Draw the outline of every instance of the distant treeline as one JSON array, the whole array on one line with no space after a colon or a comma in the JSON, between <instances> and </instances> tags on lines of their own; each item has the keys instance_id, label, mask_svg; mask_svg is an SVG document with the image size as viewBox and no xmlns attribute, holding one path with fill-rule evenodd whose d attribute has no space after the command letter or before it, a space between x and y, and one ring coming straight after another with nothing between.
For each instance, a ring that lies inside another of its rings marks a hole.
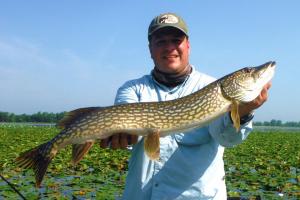
<instances>
[{"instance_id":1,"label":"distant treeline","mask_svg":"<svg viewBox=\"0 0 300 200\"><path fill-rule=\"evenodd\" d=\"M66 112L55 113L41 112L36 113L31 115L25 114L15 115L17 114L6 112L1 112L0 110L0 122L39 122L52 123L56 123L62 119ZM300 121L298 122L282 122L281 120L277 120L273 119L270 121L258 122L254 122L255 127L256 126L276 126L295 127L300 127Z\"/></svg>"},{"instance_id":2,"label":"distant treeline","mask_svg":"<svg viewBox=\"0 0 300 200\"><path fill-rule=\"evenodd\" d=\"M18 115L13 113L4 112L0 112L0 122L40 122L51 123L55 123L62 119L65 113L65 112L56 113L40 112L30 115L26 114L22 114Z\"/></svg>"},{"instance_id":3,"label":"distant treeline","mask_svg":"<svg viewBox=\"0 0 300 200\"><path fill-rule=\"evenodd\" d=\"M291 122L287 121L289 122L282 122L281 120L277 120L273 119L271 121L259 122L254 122L254 125L257 126L277 126L292 127L300 127L300 120L299 122L295 122L289 121Z\"/></svg>"}]
</instances>

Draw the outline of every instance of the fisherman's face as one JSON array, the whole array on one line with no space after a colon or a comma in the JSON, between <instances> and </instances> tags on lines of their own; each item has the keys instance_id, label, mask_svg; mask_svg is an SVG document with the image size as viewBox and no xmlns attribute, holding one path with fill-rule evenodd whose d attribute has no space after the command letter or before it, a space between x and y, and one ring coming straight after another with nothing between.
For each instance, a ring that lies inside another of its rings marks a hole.
<instances>
[{"instance_id":1,"label":"fisherman's face","mask_svg":"<svg viewBox=\"0 0 300 200\"><path fill-rule=\"evenodd\" d=\"M169 28L163 28L155 32L152 36L149 43L149 47L152 58L156 67L162 72L175 74L180 72L185 69L185 68L189 63L190 44L188 39L184 33L177 29L168 27Z\"/></svg>"}]
</instances>

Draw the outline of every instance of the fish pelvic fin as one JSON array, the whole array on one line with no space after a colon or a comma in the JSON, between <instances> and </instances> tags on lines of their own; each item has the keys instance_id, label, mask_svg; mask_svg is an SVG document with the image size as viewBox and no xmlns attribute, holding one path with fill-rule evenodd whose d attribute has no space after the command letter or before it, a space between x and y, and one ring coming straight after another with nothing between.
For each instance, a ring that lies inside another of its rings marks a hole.
<instances>
[{"instance_id":1,"label":"fish pelvic fin","mask_svg":"<svg viewBox=\"0 0 300 200\"><path fill-rule=\"evenodd\" d=\"M87 153L93 145L95 141L88 141L83 144L73 144L72 147L72 164L75 165L81 161L85 154L86 155Z\"/></svg>"},{"instance_id":2,"label":"fish pelvic fin","mask_svg":"<svg viewBox=\"0 0 300 200\"><path fill-rule=\"evenodd\" d=\"M144 149L148 157L152 160L157 160L159 158L160 154L160 136L159 131L156 130L147 135L144 139Z\"/></svg>"},{"instance_id":3,"label":"fish pelvic fin","mask_svg":"<svg viewBox=\"0 0 300 200\"><path fill-rule=\"evenodd\" d=\"M231 107L231 118L233 122L233 124L237 132L239 131L240 127L240 123L239 108L239 103L237 101L233 101Z\"/></svg>"},{"instance_id":4,"label":"fish pelvic fin","mask_svg":"<svg viewBox=\"0 0 300 200\"><path fill-rule=\"evenodd\" d=\"M36 187L40 187L44 176L49 165L56 153L50 153L50 149L53 145L50 143L45 143L25 152L21 153L19 157L16 158L16 164L20 167L24 168L25 169L33 169L35 176L36 183Z\"/></svg>"},{"instance_id":5,"label":"fish pelvic fin","mask_svg":"<svg viewBox=\"0 0 300 200\"><path fill-rule=\"evenodd\" d=\"M58 122L56 126L62 129L64 129L69 126L69 125L73 123L78 119L94 111L102 109L101 107L88 107L86 108L80 108L66 113L64 117Z\"/></svg>"}]
</instances>

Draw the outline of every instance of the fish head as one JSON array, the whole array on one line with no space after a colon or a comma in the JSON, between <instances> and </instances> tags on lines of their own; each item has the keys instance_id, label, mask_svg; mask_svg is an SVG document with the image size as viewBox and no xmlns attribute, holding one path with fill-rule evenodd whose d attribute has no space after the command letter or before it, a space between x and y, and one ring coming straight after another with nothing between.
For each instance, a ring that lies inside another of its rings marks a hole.
<instances>
[{"instance_id":1,"label":"fish head","mask_svg":"<svg viewBox=\"0 0 300 200\"><path fill-rule=\"evenodd\" d=\"M255 99L260 93L265 85L271 80L274 75L276 63L273 61L271 61L256 67L248 67L241 69L226 76L221 79L220 83L222 90L224 96L229 99L244 103L249 102Z\"/></svg>"}]
</instances>

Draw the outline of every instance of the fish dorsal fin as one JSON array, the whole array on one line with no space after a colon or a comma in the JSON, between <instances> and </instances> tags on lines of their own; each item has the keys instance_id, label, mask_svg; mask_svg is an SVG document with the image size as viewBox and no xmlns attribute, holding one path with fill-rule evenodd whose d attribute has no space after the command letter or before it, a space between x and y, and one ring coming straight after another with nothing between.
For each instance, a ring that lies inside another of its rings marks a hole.
<instances>
[{"instance_id":1,"label":"fish dorsal fin","mask_svg":"<svg viewBox=\"0 0 300 200\"><path fill-rule=\"evenodd\" d=\"M96 110L99 110L103 108L99 107L87 107L85 108L80 108L66 113L62 120L61 120L57 123L57 127L64 129L74 122L77 119L83 116Z\"/></svg>"},{"instance_id":2,"label":"fish dorsal fin","mask_svg":"<svg viewBox=\"0 0 300 200\"><path fill-rule=\"evenodd\" d=\"M234 126L235 127L237 132L239 131L240 127L240 122L239 109L238 109L239 107L239 103L237 101L233 101L231 107L231 118L233 122Z\"/></svg>"},{"instance_id":3,"label":"fish dorsal fin","mask_svg":"<svg viewBox=\"0 0 300 200\"><path fill-rule=\"evenodd\" d=\"M159 158L160 152L160 136L159 131L151 131L144 139L144 148L147 155L151 160L157 160Z\"/></svg>"}]
</instances>

